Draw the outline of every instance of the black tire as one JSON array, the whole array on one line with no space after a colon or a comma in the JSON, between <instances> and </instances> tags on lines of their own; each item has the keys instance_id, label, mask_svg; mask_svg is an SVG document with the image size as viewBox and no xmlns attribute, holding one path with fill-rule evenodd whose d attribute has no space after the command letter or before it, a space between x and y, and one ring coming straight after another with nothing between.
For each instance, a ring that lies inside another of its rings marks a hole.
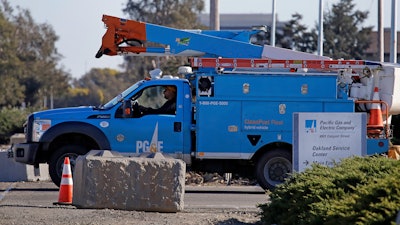
<instances>
[{"instance_id":1,"label":"black tire","mask_svg":"<svg viewBox=\"0 0 400 225\"><path fill-rule=\"evenodd\" d=\"M49 173L52 180L55 185L60 186L61 179L64 162L65 157L69 156L72 173L73 173L77 157L80 155L85 155L88 151L85 147L78 145L64 145L66 146L62 146L55 151L52 155L49 161Z\"/></svg>"},{"instance_id":2,"label":"black tire","mask_svg":"<svg viewBox=\"0 0 400 225\"><path fill-rule=\"evenodd\" d=\"M291 154L288 150L282 149L274 149L263 154L261 158L258 161L256 165L256 172L257 180L260 186L265 189L270 189L270 190L274 189L276 185L283 183L285 179L292 171L292 159Z\"/></svg>"}]
</instances>

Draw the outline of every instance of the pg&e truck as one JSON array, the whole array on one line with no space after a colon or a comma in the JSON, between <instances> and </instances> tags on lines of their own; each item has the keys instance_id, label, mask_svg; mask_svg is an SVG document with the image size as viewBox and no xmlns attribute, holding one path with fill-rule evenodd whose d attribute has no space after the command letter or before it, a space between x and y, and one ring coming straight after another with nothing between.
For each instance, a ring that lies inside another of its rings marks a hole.
<instances>
[{"instance_id":1,"label":"pg&e truck","mask_svg":"<svg viewBox=\"0 0 400 225\"><path fill-rule=\"evenodd\" d=\"M30 115L26 123L26 142L12 146L14 158L18 162L35 165L48 162L50 175L55 184L60 184L64 157L69 156L73 167L75 159L93 149L113 150L128 156L136 156L148 152L161 152L165 155L184 160L190 169L198 171L229 172L255 176L263 189L272 188L283 181L293 168L293 114L298 113L361 113L370 114L371 105L376 103L374 90L379 90L379 103L382 107L382 124L367 124L367 154L379 154L388 152L391 137L390 116L398 114L400 109L399 91L394 89L399 84L400 65L358 60L333 60L325 57L268 46L261 46L250 43L251 38L260 31L186 31L104 15L103 20L107 28L101 47L96 56L124 54L150 56L190 56L190 66L180 67L176 75L164 75L158 70L153 70L151 76L137 82L103 105L55 109L36 112ZM159 108L165 101L161 92L169 85L176 89L176 108L174 114L146 114L140 111L142 107ZM147 47L147 41L161 44L156 47Z\"/></svg>"}]
</instances>

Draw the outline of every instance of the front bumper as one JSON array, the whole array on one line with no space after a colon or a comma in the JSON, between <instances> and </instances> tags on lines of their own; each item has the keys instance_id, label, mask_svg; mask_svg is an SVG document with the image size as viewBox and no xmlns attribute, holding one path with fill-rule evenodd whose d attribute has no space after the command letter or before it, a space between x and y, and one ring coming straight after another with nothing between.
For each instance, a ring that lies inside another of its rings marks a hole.
<instances>
[{"instance_id":1,"label":"front bumper","mask_svg":"<svg viewBox=\"0 0 400 225\"><path fill-rule=\"evenodd\" d=\"M36 163L37 163L35 159L39 148L39 143L17 143L19 144L15 144L12 146L12 150L15 161L17 162L34 165Z\"/></svg>"}]
</instances>

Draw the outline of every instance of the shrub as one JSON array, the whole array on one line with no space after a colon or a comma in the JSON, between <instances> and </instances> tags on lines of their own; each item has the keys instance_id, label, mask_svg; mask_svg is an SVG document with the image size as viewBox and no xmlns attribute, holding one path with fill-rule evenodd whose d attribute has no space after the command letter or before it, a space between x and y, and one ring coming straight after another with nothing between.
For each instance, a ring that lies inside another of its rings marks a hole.
<instances>
[{"instance_id":1,"label":"shrub","mask_svg":"<svg viewBox=\"0 0 400 225\"><path fill-rule=\"evenodd\" d=\"M29 113L28 110L24 109L12 108L5 107L0 110L0 144L8 144L11 136L16 133L22 133L23 131L23 124L25 121Z\"/></svg>"},{"instance_id":2,"label":"shrub","mask_svg":"<svg viewBox=\"0 0 400 225\"><path fill-rule=\"evenodd\" d=\"M267 224L277 224L281 225L290 224L302 225L341 224L395 224L395 220L397 213L400 208L400 162L383 157L378 156L376 157L356 157L345 159L331 167L328 167L317 164L313 164L311 168L299 173L295 173L284 183L280 185L270 193L270 202L259 206L262 210L261 220Z\"/></svg>"}]
</instances>

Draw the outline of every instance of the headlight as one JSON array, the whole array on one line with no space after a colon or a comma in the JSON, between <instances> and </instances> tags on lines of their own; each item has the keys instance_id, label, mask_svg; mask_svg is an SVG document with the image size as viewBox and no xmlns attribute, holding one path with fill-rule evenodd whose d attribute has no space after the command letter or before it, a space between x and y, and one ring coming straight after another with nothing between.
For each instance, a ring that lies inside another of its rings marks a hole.
<instances>
[{"instance_id":1,"label":"headlight","mask_svg":"<svg viewBox=\"0 0 400 225\"><path fill-rule=\"evenodd\" d=\"M45 131L49 129L51 126L51 120L34 120L33 124L32 141L36 142L39 141L39 140Z\"/></svg>"}]
</instances>

